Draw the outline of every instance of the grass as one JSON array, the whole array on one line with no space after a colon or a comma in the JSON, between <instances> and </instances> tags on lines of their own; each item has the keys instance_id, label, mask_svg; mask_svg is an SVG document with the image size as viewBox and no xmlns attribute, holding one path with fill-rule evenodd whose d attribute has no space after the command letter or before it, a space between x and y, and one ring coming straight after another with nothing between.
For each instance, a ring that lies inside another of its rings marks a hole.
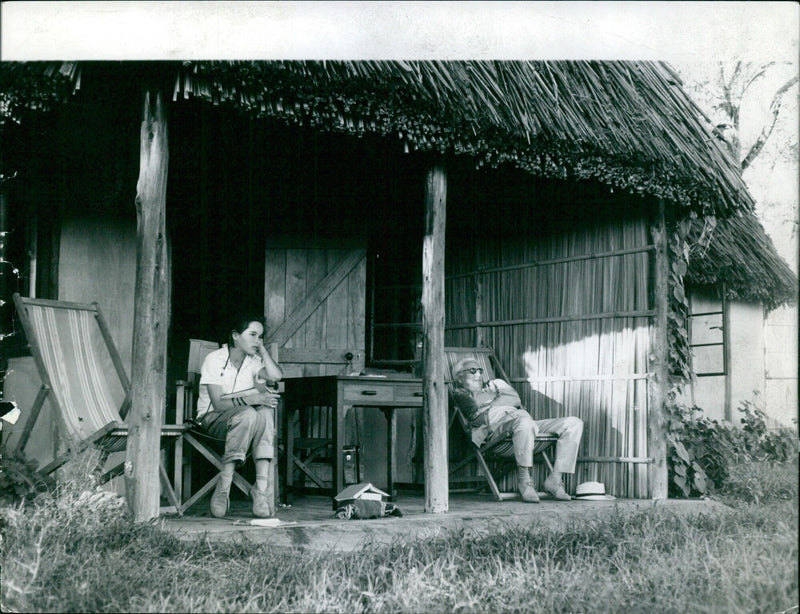
<instances>
[{"instance_id":1,"label":"grass","mask_svg":"<svg viewBox=\"0 0 800 614\"><path fill-rule=\"evenodd\" d=\"M248 543L213 544L208 542L183 543L154 524L134 524L128 520L121 500L89 483L80 470L72 480L63 480L59 491L28 506L3 507L3 566L2 599L4 611L163 612L648 612L781 612L798 605L798 548L797 465L745 468L752 474L768 472L786 488L773 497L761 492L757 503L738 493L739 481L721 494L731 511L686 517L653 510L572 524L564 529L513 529L499 535L479 536L463 531L432 539L367 548L355 553L288 552Z\"/></svg>"}]
</instances>

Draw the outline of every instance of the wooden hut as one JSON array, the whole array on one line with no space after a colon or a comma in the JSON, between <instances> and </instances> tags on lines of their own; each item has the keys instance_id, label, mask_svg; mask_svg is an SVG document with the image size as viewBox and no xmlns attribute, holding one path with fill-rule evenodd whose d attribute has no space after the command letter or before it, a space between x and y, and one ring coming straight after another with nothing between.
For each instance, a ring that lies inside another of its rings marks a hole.
<instances>
[{"instance_id":1,"label":"wooden hut","mask_svg":"<svg viewBox=\"0 0 800 614\"><path fill-rule=\"evenodd\" d=\"M693 377L684 390L685 402L700 406L708 417L736 423L740 417L736 410L745 401L754 403L766 412L769 421L777 426L791 426L788 418L782 423L775 417L795 416L797 411L796 346L794 359L791 355L793 343L791 338L775 339L771 348L765 322L766 315L781 305L797 302L797 279L787 264L779 257L759 221L753 214L721 220L702 239L703 231L700 224L693 224L689 238L693 245L686 279L689 327Z\"/></svg>"},{"instance_id":2,"label":"wooden hut","mask_svg":"<svg viewBox=\"0 0 800 614\"><path fill-rule=\"evenodd\" d=\"M246 306L264 311L288 378L373 369L417 370L425 382L425 408L398 416L397 469L400 482L424 483L431 511L447 509L447 430L439 355L442 345L492 346L534 416L579 415L587 423L576 480L601 480L614 496L666 497L665 442L658 421L667 393L670 362L682 340L669 331L668 317L682 308L670 298L681 295L690 238L678 231L683 222L746 216L754 207L737 168L667 65L653 62L338 61L30 64L3 65L5 168L19 173L8 189L18 254L28 254L23 292L67 300L100 301L136 384L161 351L168 351L169 377L149 383L157 405L168 398L168 384L184 372L189 338L220 339L225 315ZM364 477L382 483L371 471L383 466L383 421L361 411L349 427L361 445ZM163 139L163 197L142 198L142 182L154 160L142 146L158 132ZM170 338L152 337L147 321L134 322L135 306L154 299ZM164 257L154 289L135 274L137 259ZM776 284L771 263L761 286L767 293ZM156 218L148 230L148 206Z\"/></svg>"}]
</instances>

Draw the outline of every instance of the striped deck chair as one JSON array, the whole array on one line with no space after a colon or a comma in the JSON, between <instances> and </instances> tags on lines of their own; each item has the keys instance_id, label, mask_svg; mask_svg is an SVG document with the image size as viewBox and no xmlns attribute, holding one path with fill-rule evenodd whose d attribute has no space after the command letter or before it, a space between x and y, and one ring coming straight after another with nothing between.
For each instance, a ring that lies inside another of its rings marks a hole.
<instances>
[{"instance_id":1,"label":"striped deck chair","mask_svg":"<svg viewBox=\"0 0 800 614\"><path fill-rule=\"evenodd\" d=\"M449 472L450 476L451 492L479 490L488 485L495 500L500 501L519 498L519 494L515 492L501 492L492 472L516 467L511 437L497 441L490 445L476 446L471 439L471 431L467 421L457 404L450 401L450 428L456 420L466 438L465 446L470 450L465 456L450 466ZM444 349L445 359L445 376L448 390L452 390L453 368L461 359L469 357L476 359L484 371L485 379L490 380L499 377L508 382L508 377L493 352L490 348L465 348L449 347ZM558 435L542 435L536 437L534 456L540 453L551 472L553 467L547 452L554 446L558 439ZM482 475L456 477L452 476L474 460L478 462ZM477 489L468 485L478 483Z\"/></svg>"},{"instance_id":2,"label":"striped deck chair","mask_svg":"<svg viewBox=\"0 0 800 614\"><path fill-rule=\"evenodd\" d=\"M126 450L128 426L123 422L131 403L130 383L101 311L97 303L85 304L26 298L14 293L15 306L42 383L15 449L15 453L22 453L45 402L50 399L57 416L59 433L70 449L36 472L46 480L52 482L50 474L69 460L71 454L93 445L102 452L96 470L102 469L111 453ZM162 462L160 468L161 485L172 507L163 510L180 512L180 504ZM181 439L187 427L162 424L161 446ZM123 473L124 463L124 458L99 476L101 483Z\"/></svg>"}]
</instances>

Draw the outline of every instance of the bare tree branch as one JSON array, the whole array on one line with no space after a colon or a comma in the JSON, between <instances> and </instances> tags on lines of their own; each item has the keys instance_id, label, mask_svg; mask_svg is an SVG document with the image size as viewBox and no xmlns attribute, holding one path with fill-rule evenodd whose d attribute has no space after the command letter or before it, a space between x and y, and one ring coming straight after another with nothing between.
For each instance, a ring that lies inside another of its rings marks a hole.
<instances>
[{"instance_id":1,"label":"bare tree branch","mask_svg":"<svg viewBox=\"0 0 800 614\"><path fill-rule=\"evenodd\" d=\"M770 62L761 66L758 70L743 86L741 91L742 97L751 85L758 79L766 74L767 69L775 64L775 62Z\"/></svg>"},{"instance_id":2,"label":"bare tree branch","mask_svg":"<svg viewBox=\"0 0 800 614\"><path fill-rule=\"evenodd\" d=\"M794 85L799 82L798 76L794 76L777 90L770 105L770 109L772 114L772 120L769 125L765 125L755 142L741 163L741 169L744 170L749 167L752 162L758 156L772 132L777 121L783 96Z\"/></svg>"}]
</instances>

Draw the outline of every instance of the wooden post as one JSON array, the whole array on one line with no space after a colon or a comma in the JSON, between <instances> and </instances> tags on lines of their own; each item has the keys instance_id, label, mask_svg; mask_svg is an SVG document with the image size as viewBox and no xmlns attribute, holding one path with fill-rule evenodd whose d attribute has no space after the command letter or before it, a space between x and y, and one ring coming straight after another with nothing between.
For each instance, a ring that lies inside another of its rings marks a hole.
<instances>
[{"instance_id":1,"label":"wooden post","mask_svg":"<svg viewBox=\"0 0 800 614\"><path fill-rule=\"evenodd\" d=\"M145 94L143 118L140 135L140 171L135 202L137 211L137 263L135 293L131 388L131 407L127 419L129 430L125 468L126 497L135 521L146 521L159 515L160 483L159 479L160 433L165 403L167 338L169 319L170 285L165 215L168 160L168 143L167 126L161 94L155 94L153 102L149 91Z\"/></svg>"},{"instance_id":2,"label":"wooden post","mask_svg":"<svg viewBox=\"0 0 800 614\"><path fill-rule=\"evenodd\" d=\"M444 269L446 202L446 173L443 165L437 164L430 169L426 178L425 211L425 234L423 242L422 267L422 280L423 378L423 420L425 483L425 513L447 513L449 506L448 479L448 432L447 409L448 398L444 380Z\"/></svg>"},{"instance_id":3,"label":"wooden post","mask_svg":"<svg viewBox=\"0 0 800 614\"><path fill-rule=\"evenodd\" d=\"M732 383L730 341L730 305L726 298L726 293L727 289L724 280L720 286L721 297L720 295L722 314L723 366L725 383L724 406L724 412L725 420L733 423L732 392Z\"/></svg>"},{"instance_id":4,"label":"wooden post","mask_svg":"<svg viewBox=\"0 0 800 614\"><path fill-rule=\"evenodd\" d=\"M474 347L484 347L483 329L480 325L483 318L483 289L481 275L477 271L474 280L475 317L476 327L474 337Z\"/></svg>"},{"instance_id":5,"label":"wooden post","mask_svg":"<svg viewBox=\"0 0 800 614\"><path fill-rule=\"evenodd\" d=\"M9 273L12 267L3 265L7 263L5 258L7 238L9 233L7 223L7 198L4 183L5 179L0 174L0 307L4 307L6 304L11 302L7 293L9 288L13 288L14 284L7 280L6 276L7 270ZM0 310L0 333L4 332L6 320L5 310ZM5 352L0 362L5 371ZM7 313L11 314L10 307Z\"/></svg>"},{"instance_id":6,"label":"wooden post","mask_svg":"<svg viewBox=\"0 0 800 614\"><path fill-rule=\"evenodd\" d=\"M648 479L650 498L655 499L667 498L668 487L667 456L665 429L665 404L667 400L668 382L668 359L667 318L669 299L669 269L668 246L664 203L662 199L659 203L658 217L651 231L655 247L654 288L655 309L656 313L650 351L650 371L654 376L649 382L648 447L648 456L655 460L648 467Z\"/></svg>"}]
</instances>

